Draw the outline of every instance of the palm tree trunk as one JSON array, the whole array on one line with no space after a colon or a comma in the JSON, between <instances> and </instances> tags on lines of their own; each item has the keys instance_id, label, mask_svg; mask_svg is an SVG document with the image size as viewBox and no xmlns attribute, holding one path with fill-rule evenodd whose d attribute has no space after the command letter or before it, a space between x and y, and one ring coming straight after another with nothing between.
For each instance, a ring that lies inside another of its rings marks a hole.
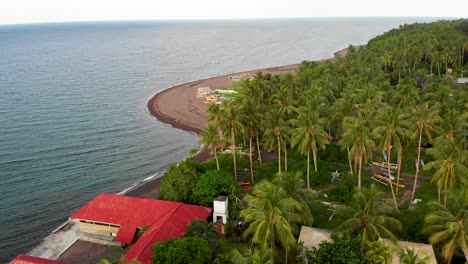
<instances>
[{"instance_id":1,"label":"palm tree trunk","mask_svg":"<svg viewBox=\"0 0 468 264\"><path fill-rule=\"evenodd\" d=\"M391 164L390 166L391 158L391 147L390 149L391 144L391 140L389 140L387 147L387 152L388 158L387 162L388 174L388 180L391 190L392 196L394 203L396 211L399 213L398 205L396 199L395 193L393 188L393 184L391 178Z\"/></svg>"},{"instance_id":2,"label":"palm tree trunk","mask_svg":"<svg viewBox=\"0 0 468 264\"><path fill-rule=\"evenodd\" d=\"M446 207L447 199L447 195L448 181L448 177L445 178L444 189L444 207Z\"/></svg>"},{"instance_id":3,"label":"palm tree trunk","mask_svg":"<svg viewBox=\"0 0 468 264\"><path fill-rule=\"evenodd\" d=\"M422 131L423 127L421 125L419 133L418 149L418 153L416 167L416 171L415 176L412 193L410 204L409 206L411 206L412 202L414 201L416 188L417 184L418 176L419 172L420 158L421 147L422 139Z\"/></svg>"},{"instance_id":4,"label":"palm tree trunk","mask_svg":"<svg viewBox=\"0 0 468 264\"><path fill-rule=\"evenodd\" d=\"M349 147L347 147L348 161L350 170L350 174L353 175L353 171L351 159L350 151Z\"/></svg>"},{"instance_id":5,"label":"palm tree trunk","mask_svg":"<svg viewBox=\"0 0 468 264\"><path fill-rule=\"evenodd\" d=\"M254 183L254 177L253 168L252 151L252 137L249 137L249 154L250 170L251 178L251 182Z\"/></svg>"},{"instance_id":6,"label":"palm tree trunk","mask_svg":"<svg viewBox=\"0 0 468 264\"><path fill-rule=\"evenodd\" d=\"M358 188L360 191L361 187L361 178L362 162L363 155L362 150L362 145L359 146L358 155L359 166L358 177Z\"/></svg>"},{"instance_id":7,"label":"palm tree trunk","mask_svg":"<svg viewBox=\"0 0 468 264\"><path fill-rule=\"evenodd\" d=\"M260 146L259 140L258 131L256 131L256 136L257 146L258 158L260 165L261 167L262 165L262 159L261 155Z\"/></svg>"},{"instance_id":8,"label":"palm tree trunk","mask_svg":"<svg viewBox=\"0 0 468 264\"><path fill-rule=\"evenodd\" d=\"M307 188L310 189L310 182L309 178L310 172L309 174L310 170L310 150L308 150L307 155Z\"/></svg>"},{"instance_id":9,"label":"palm tree trunk","mask_svg":"<svg viewBox=\"0 0 468 264\"><path fill-rule=\"evenodd\" d=\"M281 149L280 138L278 134L277 136L278 152L278 173L281 180Z\"/></svg>"},{"instance_id":10,"label":"palm tree trunk","mask_svg":"<svg viewBox=\"0 0 468 264\"><path fill-rule=\"evenodd\" d=\"M233 157L233 161L234 173L235 179L237 182L237 173L236 164L235 147L235 133L234 128L231 128L231 149Z\"/></svg>"},{"instance_id":11,"label":"palm tree trunk","mask_svg":"<svg viewBox=\"0 0 468 264\"><path fill-rule=\"evenodd\" d=\"M287 173L288 164L287 153L287 148L285 144L284 153L284 161L285 169L285 173Z\"/></svg>"},{"instance_id":12,"label":"palm tree trunk","mask_svg":"<svg viewBox=\"0 0 468 264\"><path fill-rule=\"evenodd\" d=\"M399 150L398 151L397 162L398 166L397 171L397 181L396 190L396 194L398 194L399 188L398 186L400 181L400 177L402 162L403 154L403 150L401 149Z\"/></svg>"},{"instance_id":13,"label":"palm tree trunk","mask_svg":"<svg viewBox=\"0 0 468 264\"><path fill-rule=\"evenodd\" d=\"M216 162L218 172L220 170L218 158L217 152L217 148L214 148L214 155Z\"/></svg>"},{"instance_id":14,"label":"palm tree trunk","mask_svg":"<svg viewBox=\"0 0 468 264\"><path fill-rule=\"evenodd\" d=\"M432 62L431 60L430 67L430 72L432 78L433 72L432 66Z\"/></svg>"},{"instance_id":15,"label":"palm tree trunk","mask_svg":"<svg viewBox=\"0 0 468 264\"><path fill-rule=\"evenodd\" d=\"M314 165L314 169L317 174L317 155L316 151L317 153L316 149L312 149L313 155Z\"/></svg>"}]
</instances>

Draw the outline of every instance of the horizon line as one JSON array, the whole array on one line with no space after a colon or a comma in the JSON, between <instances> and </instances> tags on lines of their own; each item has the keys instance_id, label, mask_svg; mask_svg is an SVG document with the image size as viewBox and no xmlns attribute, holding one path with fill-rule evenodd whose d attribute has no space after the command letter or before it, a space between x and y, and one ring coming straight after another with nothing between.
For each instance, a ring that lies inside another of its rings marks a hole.
<instances>
[{"instance_id":1,"label":"horizon line","mask_svg":"<svg viewBox=\"0 0 468 264\"><path fill-rule=\"evenodd\" d=\"M197 22L220 21L243 21L266 20L290 20L313 19L347 19L351 18L356 19L374 19L378 18L387 19L407 18L416 19L420 18L423 19L464 19L468 18L468 17L450 16L394 16L391 15L387 16L335 16L313 17L267 17L245 18L190 18L156 19L132 19L112 20L114 19L106 20L74 20L52 21L34 21L30 22L10 23L0 23L0 26L30 25L49 24L76 23L114 23L123 22L121 23L130 22Z\"/></svg>"}]
</instances>

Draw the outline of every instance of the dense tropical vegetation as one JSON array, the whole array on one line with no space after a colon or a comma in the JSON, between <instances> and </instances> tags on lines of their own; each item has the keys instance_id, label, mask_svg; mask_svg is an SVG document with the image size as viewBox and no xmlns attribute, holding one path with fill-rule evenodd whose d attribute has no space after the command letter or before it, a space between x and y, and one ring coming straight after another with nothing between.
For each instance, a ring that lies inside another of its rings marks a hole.
<instances>
[{"instance_id":1,"label":"dense tropical vegetation","mask_svg":"<svg viewBox=\"0 0 468 264\"><path fill-rule=\"evenodd\" d=\"M254 263L279 262L344 263L349 259L363 263L387 263L391 257L390 249L380 242L381 238L432 243L440 260L449 263L455 259L463 259L463 250L468 251L468 205L466 192L456 191L466 187L468 179L468 99L468 85L457 84L457 78L468 75L468 19L422 24L405 25L374 38L365 46L349 47L347 56L322 63L303 61L295 73L275 76L259 73L252 79L240 82L229 88L238 91L222 104L209 106L209 123L201 135L201 141L215 157L214 161L198 163L191 158L168 170L160 188L160 198L206 205L218 194L229 195L235 210L230 218L244 222L243 227L227 224L228 237L219 239L225 241L212 248L214 263ZM306 253L297 242L300 225L312 225L316 227L333 229L344 238L321 244L319 249ZM373 185L368 165L372 160L386 163L385 171L396 184ZM425 263L426 259L417 257L413 250L400 248L397 252L406 263ZM243 198L236 181L248 181L254 186L252 193ZM330 182L330 173L336 170L344 173L340 180ZM397 163L397 171L392 169L390 163ZM329 254L335 256L335 262L328 259Z\"/></svg>"}]
</instances>

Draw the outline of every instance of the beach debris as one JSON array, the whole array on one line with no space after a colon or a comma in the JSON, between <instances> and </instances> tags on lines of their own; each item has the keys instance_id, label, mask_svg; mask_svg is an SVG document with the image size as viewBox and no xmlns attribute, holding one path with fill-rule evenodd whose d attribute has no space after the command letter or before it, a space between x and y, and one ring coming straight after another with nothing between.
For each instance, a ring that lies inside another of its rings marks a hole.
<instances>
[{"instance_id":1,"label":"beach debris","mask_svg":"<svg viewBox=\"0 0 468 264\"><path fill-rule=\"evenodd\" d=\"M248 73L245 74L233 75L228 76L228 78L234 82L235 82L243 80L252 79L253 77Z\"/></svg>"}]
</instances>

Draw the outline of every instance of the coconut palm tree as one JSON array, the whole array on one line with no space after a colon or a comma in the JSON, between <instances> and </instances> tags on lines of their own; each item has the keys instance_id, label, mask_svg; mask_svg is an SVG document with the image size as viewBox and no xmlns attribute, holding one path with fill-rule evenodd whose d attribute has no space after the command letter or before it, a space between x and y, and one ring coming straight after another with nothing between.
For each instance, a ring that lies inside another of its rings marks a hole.
<instances>
[{"instance_id":1,"label":"coconut palm tree","mask_svg":"<svg viewBox=\"0 0 468 264\"><path fill-rule=\"evenodd\" d=\"M274 263L273 258L273 254L272 250L266 249L268 250L263 250L255 249L249 248L251 249L240 249L242 250L235 249L229 252L229 256L230 260L233 264L272 264Z\"/></svg>"},{"instance_id":2,"label":"coconut palm tree","mask_svg":"<svg viewBox=\"0 0 468 264\"><path fill-rule=\"evenodd\" d=\"M302 177L302 172L296 172L294 173L286 173L281 177L277 178L274 183L281 187L285 192L286 197L290 197L301 204L301 209L297 212L301 217L301 224L308 225L308 226L312 225L314 219L311 212L310 207L311 203L316 199L316 193L306 188L305 184ZM297 234L299 230L298 230L297 226L292 225L294 234ZM291 210L295 210L292 207Z\"/></svg>"},{"instance_id":3,"label":"coconut palm tree","mask_svg":"<svg viewBox=\"0 0 468 264\"><path fill-rule=\"evenodd\" d=\"M292 147L297 147L299 151L302 155L307 155L307 188L310 189L310 153L312 150L315 172L317 172L317 146L324 150L329 143L329 136L326 131L323 130L321 123L323 123L322 119L319 118L319 114L310 107L300 107L299 112L298 119L291 120L291 123L296 127L291 130L292 139L291 142Z\"/></svg>"},{"instance_id":4,"label":"coconut palm tree","mask_svg":"<svg viewBox=\"0 0 468 264\"><path fill-rule=\"evenodd\" d=\"M212 103L208 105L208 113L209 113L208 117L208 121L213 123L217 130L220 138L224 138L222 126L223 117L223 113L221 108L220 105Z\"/></svg>"},{"instance_id":5,"label":"coconut palm tree","mask_svg":"<svg viewBox=\"0 0 468 264\"><path fill-rule=\"evenodd\" d=\"M247 135L249 139L249 160L251 179L252 183L254 182L253 161L253 156L252 152L253 148L252 143L253 143L253 139L258 133L259 128L260 124L260 113L258 109L258 103L250 98L244 98L242 105L243 105L243 126Z\"/></svg>"},{"instance_id":6,"label":"coconut palm tree","mask_svg":"<svg viewBox=\"0 0 468 264\"><path fill-rule=\"evenodd\" d=\"M209 148L211 153L213 154L216 161L217 168L218 172L220 170L217 151L219 147L221 147L224 143L224 139L219 136L217 129L214 124L210 123L208 123L206 127L202 130L201 135L199 142L205 145L205 147Z\"/></svg>"},{"instance_id":7,"label":"coconut palm tree","mask_svg":"<svg viewBox=\"0 0 468 264\"><path fill-rule=\"evenodd\" d=\"M230 101L223 105L222 113L224 126L230 132L231 136L231 150L233 158L234 175L237 182L236 152L236 133L243 130L241 110L241 105L237 105L234 101Z\"/></svg>"},{"instance_id":8,"label":"coconut palm tree","mask_svg":"<svg viewBox=\"0 0 468 264\"><path fill-rule=\"evenodd\" d=\"M387 68L390 64L391 66L392 58L392 57L390 53L388 52L384 52L384 53L381 57L381 59L384 64L384 74L386 77L387 73Z\"/></svg>"},{"instance_id":9,"label":"coconut palm tree","mask_svg":"<svg viewBox=\"0 0 468 264\"><path fill-rule=\"evenodd\" d=\"M287 170L287 166L286 162L287 156L287 149L286 145L289 140L289 128L286 123L281 117L280 110L274 110L268 114L264 122L264 129L265 127L264 135L265 145L270 148L275 147L278 149L278 174L281 175L281 154L282 146L285 153L285 171Z\"/></svg>"},{"instance_id":10,"label":"coconut palm tree","mask_svg":"<svg viewBox=\"0 0 468 264\"><path fill-rule=\"evenodd\" d=\"M406 127L410 127L408 114L404 113L398 108L393 108L388 106L380 109L376 116L376 120L377 126L374 128L373 133L376 137L381 139L379 145L380 149L386 151L388 168L387 172L390 179L391 179L391 150L396 149L397 151L401 151L403 147L402 144L402 137L410 137L411 133ZM395 205L395 208L398 212L398 206L395 195L392 182L389 179L389 185L391 189L392 195L393 200ZM397 182L400 180L398 178Z\"/></svg>"},{"instance_id":11,"label":"coconut palm tree","mask_svg":"<svg viewBox=\"0 0 468 264\"><path fill-rule=\"evenodd\" d=\"M351 205L341 205L334 211L333 215L345 220L337 228L337 230L343 230L348 229L361 235L363 244L366 241L375 241L382 237L390 238L396 241L396 238L390 229L397 230L401 229L401 224L399 220L388 215L393 211L391 206L384 201L385 195L383 192L378 191L373 183L368 190L366 187L355 191Z\"/></svg>"},{"instance_id":12,"label":"coconut palm tree","mask_svg":"<svg viewBox=\"0 0 468 264\"><path fill-rule=\"evenodd\" d=\"M435 140L434 146L427 151L427 153L435 158L435 160L426 164L423 170L429 170L436 169L431 181L436 184L438 188L444 190L444 207L447 203L447 194L449 190L454 188L458 182L464 183L468 181L468 170L465 165L468 159L468 151L462 149L454 140L441 137Z\"/></svg>"},{"instance_id":13,"label":"coconut palm tree","mask_svg":"<svg viewBox=\"0 0 468 264\"><path fill-rule=\"evenodd\" d=\"M432 132L439 130L436 124L441 121L437 111L429 107L429 103L424 103L413 108L412 110L413 122L416 126L415 127L414 135L417 135L418 139L418 152L416 164L416 169L415 176L412 193L411 200L412 201L414 200L417 183L418 179L419 171L421 160L421 151L422 139L423 133L427 137L429 142L432 142Z\"/></svg>"},{"instance_id":14,"label":"coconut palm tree","mask_svg":"<svg viewBox=\"0 0 468 264\"><path fill-rule=\"evenodd\" d=\"M363 160L369 160L372 156L372 151L375 147L375 142L371 138L372 134L368 124L368 120L366 119L359 113L358 117L348 117L344 118L343 125L343 133L340 141L340 145L349 149L348 155L348 159L352 158L358 161L358 189L361 189L361 176L362 166Z\"/></svg>"},{"instance_id":15,"label":"coconut palm tree","mask_svg":"<svg viewBox=\"0 0 468 264\"><path fill-rule=\"evenodd\" d=\"M240 216L244 218L245 222L250 224L244 233L244 237L251 237L251 243L254 245L259 245L261 250L269 249L273 250L277 241L287 252L295 245L296 241L293 235L293 225L301 222L301 215L296 212L302 208L301 204L290 197L286 197L286 192L281 188L270 182L266 181L261 181L255 188L252 194L244 198L250 206L249 208L241 211Z\"/></svg>"},{"instance_id":16,"label":"coconut palm tree","mask_svg":"<svg viewBox=\"0 0 468 264\"><path fill-rule=\"evenodd\" d=\"M430 259L430 258L431 257L427 256L420 257L416 251L412 248L410 248L406 246L400 246L396 248L396 251L398 255L400 264L428 264Z\"/></svg>"},{"instance_id":17,"label":"coconut palm tree","mask_svg":"<svg viewBox=\"0 0 468 264\"><path fill-rule=\"evenodd\" d=\"M447 263L451 263L452 256L456 248L458 247L465 251L468 251L468 191L463 188L456 193L449 194L449 202L447 207L438 202L431 202L427 205L433 210L425 218L425 226L422 231L429 236L430 244L442 246L442 254Z\"/></svg>"}]
</instances>

